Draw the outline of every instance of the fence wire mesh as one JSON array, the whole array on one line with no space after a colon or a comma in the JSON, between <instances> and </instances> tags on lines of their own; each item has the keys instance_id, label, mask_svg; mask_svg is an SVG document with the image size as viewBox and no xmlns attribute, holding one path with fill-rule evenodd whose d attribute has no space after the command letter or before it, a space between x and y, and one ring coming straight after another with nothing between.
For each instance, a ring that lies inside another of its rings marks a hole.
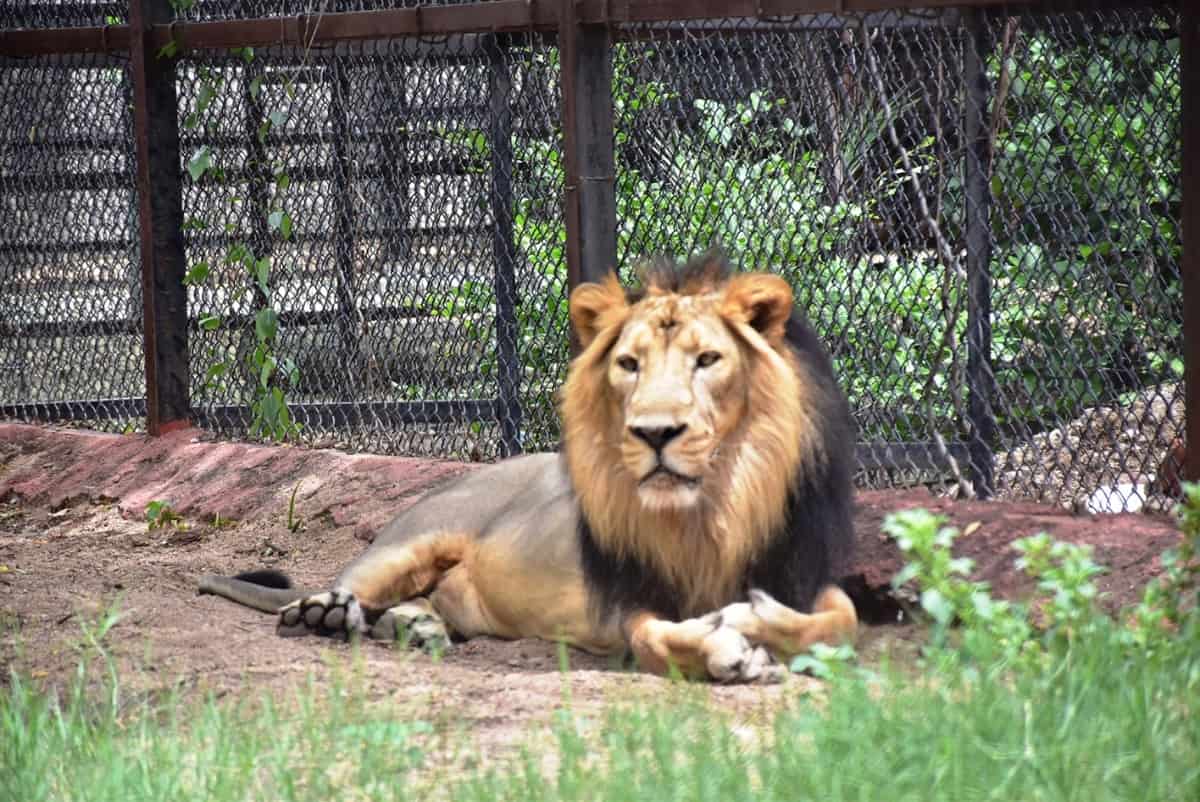
<instances>
[{"instance_id":1,"label":"fence wire mesh","mask_svg":"<svg viewBox=\"0 0 1200 802\"><path fill-rule=\"evenodd\" d=\"M0 67L0 410L21 417L83 420L117 430L141 425L145 394L140 275L137 257L137 203L134 188L130 104L130 76L122 61L100 56L71 56Z\"/></svg>"},{"instance_id":2,"label":"fence wire mesh","mask_svg":"<svg viewBox=\"0 0 1200 802\"><path fill-rule=\"evenodd\" d=\"M832 351L860 428L862 483L878 487L919 481L1108 510L1146 502L1182 424L1179 252L1179 112L1178 45L1172 10L1163 9L985 16L955 11L653 24L626 27L614 56L620 261L655 252L687 253L719 240L742 265L768 268L786 276Z\"/></svg>"},{"instance_id":3,"label":"fence wire mesh","mask_svg":"<svg viewBox=\"0 0 1200 802\"><path fill-rule=\"evenodd\" d=\"M552 394L565 362L565 266L554 238L561 230L561 178L550 169L547 154L559 153L555 52L527 38L481 34L341 47L332 53L229 56L180 62L182 150L191 162L204 148L211 167L184 191L189 264L206 266L191 288L193 400L209 424L220 431L243 432L253 424L253 412L243 405L259 377L245 368L257 344L256 325L267 300L246 260L269 260L270 304L280 317L276 358L296 371L288 402L304 433L322 442L377 451L489 459L521 449L552 448L556 440Z\"/></svg>"},{"instance_id":4,"label":"fence wire mesh","mask_svg":"<svg viewBox=\"0 0 1200 802\"><path fill-rule=\"evenodd\" d=\"M1100 511L1166 503L1159 486L1182 432L1182 306L1179 276L1180 86L1176 11L1162 8L1007 14L950 10L623 25L614 30L613 73L618 255L624 270L646 255L691 253L720 242L739 264L782 273L832 351L859 425L860 485L882 487L924 483L938 490L1030 498ZM380 452L478 459L556 447L554 397L568 360L559 57L552 35L481 33L187 56L177 64L189 292L191 399L202 425L238 437L254 429L255 352L265 306L277 313L278 386L307 442ZM137 424L143 394L140 299L127 70L123 56L0 62L2 137L0 264L0 407L57 402L46 414ZM179 7L179 19L210 20L417 5L370 0L324 3L201 1ZM125 5L80 2L0 11L7 28L123 21ZM198 182L186 174L200 156L206 165Z\"/></svg>"}]
</instances>

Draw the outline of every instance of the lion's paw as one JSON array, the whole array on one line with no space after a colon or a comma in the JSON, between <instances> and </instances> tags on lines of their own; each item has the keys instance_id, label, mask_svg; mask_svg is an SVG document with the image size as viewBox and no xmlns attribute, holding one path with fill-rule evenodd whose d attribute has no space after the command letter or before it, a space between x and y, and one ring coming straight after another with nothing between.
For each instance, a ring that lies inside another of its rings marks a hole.
<instances>
[{"instance_id":1,"label":"lion's paw","mask_svg":"<svg viewBox=\"0 0 1200 802\"><path fill-rule=\"evenodd\" d=\"M754 646L737 630L728 626L719 626L702 641L701 648L706 657L706 668L711 678L721 683L770 683L781 682L786 674L782 667L773 659L767 650L760 646Z\"/></svg>"},{"instance_id":2,"label":"lion's paw","mask_svg":"<svg viewBox=\"0 0 1200 802\"><path fill-rule=\"evenodd\" d=\"M347 637L366 631L365 620L361 606L352 593L341 589L336 589L319 593L291 603L280 609L277 633L281 636L289 637L310 634Z\"/></svg>"},{"instance_id":3,"label":"lion's paw","mask_svg":"<svg viewBox=\"0 0 1200 802\"><path fill-rule=\"evenodd\" d=\"M399 640L409 645L430 653L444 653L450 646L450 636L444 621L437 614L426 599L415 599L392 607L385 611L373 624L370 629L370 637L381 640Z\"/></svg>"}]
</instances>

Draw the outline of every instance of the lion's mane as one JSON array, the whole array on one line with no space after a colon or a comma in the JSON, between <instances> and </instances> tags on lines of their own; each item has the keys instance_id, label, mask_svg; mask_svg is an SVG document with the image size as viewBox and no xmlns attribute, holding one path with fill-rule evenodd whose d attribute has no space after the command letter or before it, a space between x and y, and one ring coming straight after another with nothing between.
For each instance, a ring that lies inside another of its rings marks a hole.
<instances>
[{"instance_id":1,"label":"lion's mane","mask_svg":"<svg viewBox=\"0 0 1200 802\"><path fill-rule=\"evenodd\" d=\"M603 619L642 608L675 619L706 613L742 597L749 588L761 588L795 610L809 611L817 591L834 580L852 545L851 462L854 438L848 405L834 377L830 356L798 311L793 308L780 344L764 353L748 346L741 349L749 374L746 417L718 456L717 482L705 483L703 503L687 511L648 511L638 503L635 479L622 468L617 442L622 424L605 377L606 359L634 305L649 293L706 294L729 287L735 276L721 257L709 253L686 264L655 262L642 270L640 286L625 292L611 279L606 291L624 293L624 299L598 327L600 333L572 363L561 397L563 456L580 509L579 535L583 569L594 613Z\"/></svg>"}]
</instances>

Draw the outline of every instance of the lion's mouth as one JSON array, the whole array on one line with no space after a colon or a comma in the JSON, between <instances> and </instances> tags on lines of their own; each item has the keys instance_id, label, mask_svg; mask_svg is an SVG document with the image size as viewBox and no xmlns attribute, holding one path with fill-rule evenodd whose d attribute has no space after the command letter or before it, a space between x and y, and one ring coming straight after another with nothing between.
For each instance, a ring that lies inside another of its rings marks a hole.
<instances>
[{"instance_id":1,"label":"lion's mouth","mask_svg":"<svg viewBox=\"0 0 1200 802\"><path fill-rule=\"evenodd\" d=\"M673 470L664 463L660 463L642 478L638 484L645 485L652 482L675 484L691 487L698 486L700 482L699 478L688 476Z\"/></svg>"}]
</instances>

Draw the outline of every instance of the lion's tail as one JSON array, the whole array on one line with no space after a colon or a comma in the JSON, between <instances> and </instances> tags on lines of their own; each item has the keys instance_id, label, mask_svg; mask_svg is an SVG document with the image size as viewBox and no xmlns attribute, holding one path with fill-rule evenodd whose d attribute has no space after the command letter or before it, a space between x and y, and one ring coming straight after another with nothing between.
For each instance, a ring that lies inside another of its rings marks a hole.
<instances>
[{"instance_id":1,"label":"lion's tail","mask_svg":"<svg viewBox=\"0 0 1200 802\"><path fill-rule=\"evenodd\" d=\"M260 570L238 574L233 577L210 575L202 577L199 583L198 594L210 594L220 596L253 609L269 613L276 613L281 607L299 599L312 595L317 591L293 588L289 578L280 572L272 570Z\"/></svg>"}]
</instances>

